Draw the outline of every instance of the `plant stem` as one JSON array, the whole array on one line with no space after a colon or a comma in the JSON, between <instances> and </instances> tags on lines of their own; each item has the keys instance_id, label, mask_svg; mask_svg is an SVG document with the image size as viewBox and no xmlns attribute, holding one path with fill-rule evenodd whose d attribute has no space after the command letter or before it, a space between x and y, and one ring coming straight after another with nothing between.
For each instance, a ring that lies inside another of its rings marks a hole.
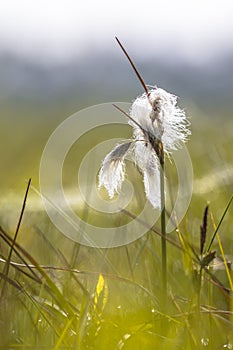
<instances>
[{"instance_id":1,"label":"plant stem","mask_svg":"<svg viewBox=\"0 0 233 350\"><path fill-rule=\"evenodd\" d=\"M6 262L6 266L5 264L3 274L5 277L5 279L4 279L2 288L0 296L0 300L1 300L4 294L6 284L6 280L7 282L10 267L11 257L14 250L15 245L18 235L20 227L23 217L26 205L27 197L28 195L31 182L31 178L30 178L27 184L27 186L26 190L22 207L15 234L11 244L9 253Z\"/></svg>"},{"instance_id":2,"label":"plant stem","mask_svg":"<svg viewBox=\"0 0 233 350\"><path fill-rule=\"evenodd\" d=\"M217 227L216 227L210 242L208 248L207 247L207 252L209 252L216 236L220 227L225 216L230 206L233 199L233 195L231 195L230 199L226 207L218 224Z\"/></svg>"},{"instance_id":3,"label":"plant stem","mask_svg":"<svg viewBox=\"0 0 233 350\"><path fill-rule=\"evenodd\" d=\"M161 142L159 146L160 150L160 185L161 207L161 241L162 263L162 291L165 303L165 301L167 297L167 262L166 241L166 218L165 197L165 176L164 172L165 168L164 155L163 146Z\"/></svg>"}]
</instances>

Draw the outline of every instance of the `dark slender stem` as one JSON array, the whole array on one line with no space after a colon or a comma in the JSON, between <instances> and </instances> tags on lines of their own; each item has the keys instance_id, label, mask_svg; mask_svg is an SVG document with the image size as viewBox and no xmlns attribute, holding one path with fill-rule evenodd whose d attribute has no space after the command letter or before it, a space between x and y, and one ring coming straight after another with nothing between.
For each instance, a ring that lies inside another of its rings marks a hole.
<instances>
[{"instance_id":1,"label":"dark slender stem","mask_svg":"<svg viewBox=\"0 0 233 350\"><path fill-rule=\"evenodd\" d=\"M203 271L202 266L199 271L199 273L197 273L197 311L199 314L201 307L201 289L202 273Z\"/></svg>"},{"instance_id":2,"label":"dark slender stem","mask_svg":"<svg viewBox=\"0 0 233 350\"><path fill-rule=\"evenodd\" d=\"M136 125L145 133L145 131L139 123L135 120L126 112L118 106L116 104L112 104L114 107L122 113Z\"/></svg>"},{"instance_id":3,"label":"dark slender stem","mask_svg":"<svg viewBox=\"0 0 233 350\"><path fill-rule=\"evenodd\" d=\"M19 230L22 220L26 205L27 198L31 182L31 178L30 178L27 184L27 186L25 194L21 211L16 230L13 241L12 240L12 244L8 257L8 261L10 261L14 246L17 239Z\"/></svg>"},{"instance_id":4,"label":"dark slender stem","mask_svg":"<svg viewBox=\"0 0 233 350\"><path fill-rule=\"evenodd\" d=\"M29 179L27 186L21 211L14 237L12 242L8 256L5 267L4 273L5 277L2 288L0 298L3 296L5 288L5 282L7 281L10 265L11 257L14 250L15 245L18 235L19 230L22 220L26 205L26 202L30 186L31 182L31 179Z\"/></svg>"},{"instance_id":5,"label":"dark slender stem","mask_svg":"<svg viewBox=\"0 0 233 350\"><path fill-rule=\"evenodd\" d=\"M131 66L133 69L138 78L142 85L146 93L148 99L151 104L150 97L150 92L141 76L136 67L134 63L125 49L120 41L116 36L115 38L122 50L126 56L131 65Z\"/></svg>"},{"instance_id":6,"label":"dark slender stem","mask_svg":"<svg viewBox=\"0 0 233 350\"><path fill-rule=\"evenodd\" d=\"M164 299L164 303L166 303L167 293L167 262L166 241L166 217L165 196L165 179L164 170L165 172L164 155L163 146L161 142L159 146L160 152L160 185L161 207L161 241L162 263L162 291Z\"/></svg>"}]
</instances>

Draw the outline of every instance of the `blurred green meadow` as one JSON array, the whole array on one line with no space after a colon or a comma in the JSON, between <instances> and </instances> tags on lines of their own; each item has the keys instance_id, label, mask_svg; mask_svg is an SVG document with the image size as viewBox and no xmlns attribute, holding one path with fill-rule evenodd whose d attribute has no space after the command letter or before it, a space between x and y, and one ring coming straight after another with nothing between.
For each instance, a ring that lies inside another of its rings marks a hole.
<instances>
[{"instance_id":1,"label":"blurred green meadow","mask_svg":"<svg viewBox=\"0 0 233 350\"><path fill-rule=\"evenodd\" d=\"M232 319L232 278L231 261L233 254L232 230L233 224L232 205L224 212L233 192L233 132L232 105L219 95L218 105L216 99L203 96L199 105L183 93L182 104L190 118L192 134L187 146L192 162L194 175L193 196L185 217L177 229L168 236L168 300L165 312L162 303L160 236L160 226L159 222L141 238L131 244L116 248L102 249L83 246L66 237L54 227L42 205L39 195L39 166L42 153L49 136L60 123L78 110L96 103L115 101L130 101L141 92L140 88L131 89L119 79L116 90L107 91L107 87L89 90L79 85L76 91L70 88L65 95L53 93L49 90L37 95L26 89L23 97L14 93L4 96L0 113L1 125L0 220L1 288L0 301L0 349L7 349L135 349L204 349L229 349L233 348ZM100 142L113 138L130 138L132 129L126 125L100 126L83 135L74 145L68 154L64 167L63 185L66 190L72 192L77 185L77 170L85 154ZM145 198L141 176L132 164L128 164L127 177L134 186L134 203L127 207L128 213L106 215L90 208L84 203L75 205L76 212L85 222L107 227L117 227L129 221L142 210ZM209 208L205 257L209 258L207 248L213 234L217 233L211 251L216 250L216 260L200 261L200 227L203 223L203 212L208 203ZM172 163L167 159L167 177L171 184L170 196L176 196L176 174ZM18 232L17 226L29 177L33 180L27 198L26 208ZM222 218L221 224L216 232L216 227ZM13 242L16 231L18 238Z\"/></svg>"}]
</instances>

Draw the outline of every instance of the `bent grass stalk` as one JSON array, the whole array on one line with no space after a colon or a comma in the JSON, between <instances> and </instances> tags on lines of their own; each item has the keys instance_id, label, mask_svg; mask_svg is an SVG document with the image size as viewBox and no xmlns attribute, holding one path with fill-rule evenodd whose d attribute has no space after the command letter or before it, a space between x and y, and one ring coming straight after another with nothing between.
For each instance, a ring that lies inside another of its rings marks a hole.
<instances>
[{"instance_id":1,"label":"bent grass stalk","mask_svg":"<svg viewBox=\"0 0 233 350\"><path fill-rule=\"evenodd\" d=\"M23 217L26 205L27 198L31 182L31 179L29 179L26 190L24 198L22 207L17 225L17 226L14 237L12 241L12 246L11 244L10 249L5 267L3 274L6 278L4 279L3 286L1 290L0 300L2 298L4 293L5 287L6 286L5 281L7 280L9 271L11 258L14 248L18 235L21 224Z\"/></svg>"}]
</instances>

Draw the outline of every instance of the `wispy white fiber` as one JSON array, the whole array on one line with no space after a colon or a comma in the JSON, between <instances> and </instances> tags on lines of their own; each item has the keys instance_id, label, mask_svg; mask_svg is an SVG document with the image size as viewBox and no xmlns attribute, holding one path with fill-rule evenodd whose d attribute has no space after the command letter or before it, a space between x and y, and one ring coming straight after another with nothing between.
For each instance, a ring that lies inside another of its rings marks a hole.
<instances>
[{"instance_id":1,"label":"wispy white fiber","mask_svg":"<svg viewBox=\"0 0 233 350\"><path fill-rule=\"evenodd\" d=\"M130 148L131 142L122 144L116 146L105 158L102 164L99 174L99 187L104 186L107 190L110 198L113 198L115 193L119 193L123 181L125 177L125 168L124 159L126 155Z\"/></svg>"},{"instance_id":2,"label":"wispy white fiber","mask_svg":"<svg viewBox=\"0 0 233 350\"><path fill-rule=\"evenodd\" d=\"M150 91L150 103L146 94L145 93L137 98L132 105L130 114L134 120L138 122L142 127L145 130L150 133L163 143L164 152L169 153L181 147L184 142L186 142L188 137L191 133L189 129L190 124L186 116L184 111L177 106L177 96L171 94L160 88L152 88ZM151 104L157 100L157 106L160 111L157 114L153 116L152 108ZM139 128L130 121L130 125L135 129Z\"/></svg>"},{"instance_id":3,"label":"wispy white fiber","mask_svg":"<svg viewBox=\"0 0 233 350\"><path fill-rule=\"evenodd\" d=\"M153 87L149 92L150 93L149 100L146 93L138 97L133 103L130 110L130 117L133 118L129 122L133 129L133 138L132 142L125 144L116 146L104 159L99 175L99 187L104 186L107 190L111 198L120 191L123 180L124 182L125 172L124 159L130 148L131 150L131 157L142 173L146 196L154 208L160 208L160 165L156 147L162 142L164 151L167 155L181 147L191 133L189 129L189 123L183 110L177 106L177 96L171 94L160 88Z\"/></svg>"}]
</instances>

